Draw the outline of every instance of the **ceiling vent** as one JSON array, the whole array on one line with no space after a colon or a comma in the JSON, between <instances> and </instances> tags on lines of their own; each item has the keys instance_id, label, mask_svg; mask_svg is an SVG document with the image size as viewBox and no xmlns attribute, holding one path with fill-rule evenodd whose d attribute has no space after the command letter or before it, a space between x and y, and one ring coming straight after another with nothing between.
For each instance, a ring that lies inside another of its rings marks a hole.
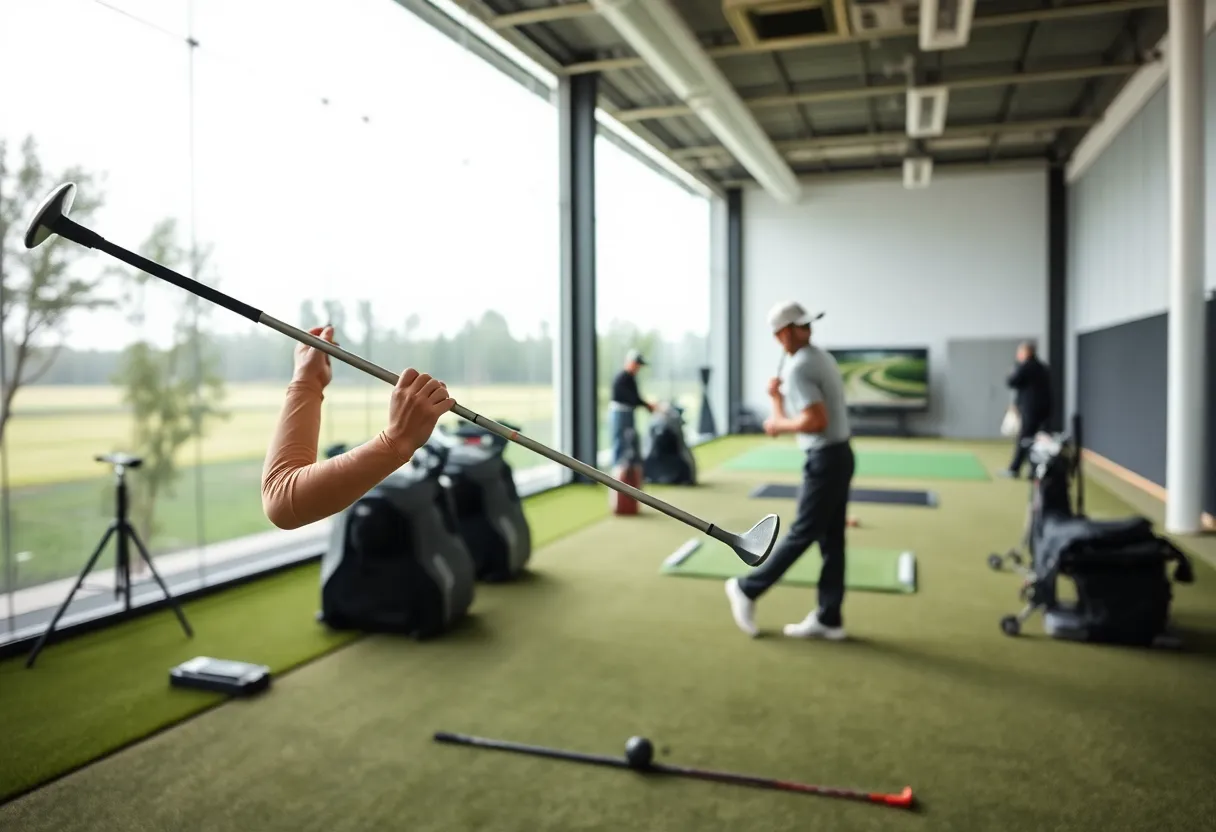
<instances>
[{"instance_id":1,"label":"ceiling vent","mask_svg":"<svg viewBox=\"0 0 1216 832\"><path fill-rule=\"evenodd\" d=\"M905 158L903 164L903 184L906 189L921 189L929 187L933 169L933 160L929 157L917 157L913 158Z\"/></svg>"},{"instance_id":2,"label":"ceiling vent","mask_svg":"<svg viewBox=\"0 0 1216 832\"><path fill-rule=\"evenodd\" d=\"M906 108L907 118L906 132L909 137L916 138L939 136L944 131L948 104L949 87L944 86L910 88L907 92Z\"/></svg>"},{"instance_id":3,"label":"ceiling vent","mask_svg":"<svg viewBox=\"0 0 1216 832\"><path fill-rule=\"evenodd\" d=\"M850 24L853 32L857 34L872 34L878 36L897 30L918 29L920 10L919 0L850 0L848 7Z\"/></svg>"},{"instance_id":4,"label":"ceiling vent","mask_svg":"<svg viewBox=\"0 0 1216 832\"><path fill-rule=\"evenodd\" d=\"M975 0L920 0L919 45L921 50L928 51L955 49L966 46L969 40L975 4Z\"/></svg>"},{"instance_id":5,"label":"ceiling vent","mask_svg":"<svg viewBox=\"0 0 1216 832\"><path fill-rule=\"evenodd\" d=\"M808 39L833 39L849 33L849 22L846 0L722 0L723 13L741 43L746 46L755 46L791 38Z\"/></svg>"}]
</instances>

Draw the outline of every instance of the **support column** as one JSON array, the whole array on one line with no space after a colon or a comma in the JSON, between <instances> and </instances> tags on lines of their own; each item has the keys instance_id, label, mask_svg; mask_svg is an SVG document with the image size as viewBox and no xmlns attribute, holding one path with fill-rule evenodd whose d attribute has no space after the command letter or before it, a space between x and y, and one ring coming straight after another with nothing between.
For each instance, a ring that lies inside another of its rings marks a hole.
<instances>
[{"instance_id":1,"label":"support column","mask_svg":"<svg viewBox=\"0 0 1216 832\"><path fill-rule=\"evenodd\" d=\"M1046 351L1051 370L1052 410L1049 419L1049 429L1060 431L1066 428L1065 422L1068 356L1066 303L1067 297L1067 189L1064 166L1053 165L1048 170L1048 325Z\"/></svg>"},{"instance_id":2,"label":"support column","mask_svg":"<svg viewBox=\"0 0 1216 832\"><path fill-rule=\"evenodd\" d=\"M1168 329L1166 517L1166 532L1191 533L1200 531L1204 483L1205 437L1205 375L1204 218L1203 100L1204 0L1169 0L1168 52L1170 204L1170 267Z\"/></svg>"},{"instance_id":3,"label":"support column","mask_svg":"<svg viewBox=\"0 0 1216 832\"><path fill-rule=\"evenodd\" d=\"M727 192L727 236L726 347L727 361L726 365L727 413L728 432L734 434L740 431L740 410L744 404L743 387L743 195L741 188L733 188Z\"/></svg>"},{"instance_id":4,"label":"support column","mask_svg":"<svg viewBox=\"0 0 1216 832\"><path fill-rule=\"evenodd\" d=\"M558 88L561 250L560 317L560 445L567 454L590 466L597 467L598 432L596 303L595 144L597 129L595 116L598 76L591 73L562 77ZM574 482L592 482L581 474L574 474Z\"/></svg>"}]
</instances>

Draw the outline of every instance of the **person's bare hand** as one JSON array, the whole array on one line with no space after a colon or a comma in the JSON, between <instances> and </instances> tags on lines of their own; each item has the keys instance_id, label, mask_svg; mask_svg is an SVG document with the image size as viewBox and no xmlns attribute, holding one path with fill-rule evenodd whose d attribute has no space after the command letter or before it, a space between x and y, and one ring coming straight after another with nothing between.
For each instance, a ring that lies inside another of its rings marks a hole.
<instances>
[{"instance_id":1,"label":"person's bare hand","mask_svg":"<svg viewBox=\"0 0 1216 832\"><path fill-rule=\"evenodd\" d=\"M411 368L402 373L391 395L388 427L385 436L403 459L408 459L430 439L439 418L455 405L444 383L425 373L421 374Z\"/></svg>"},{"instance_id":2,"label":"person's bare hand","mask_svg":"<svg viewBox=\"0 0 1216 832\"><path fill-rule=\"evenodd\" d=\"M316 384L322 388L326 387L332 379L332 370L330 356L318 349L301 343L296 346L294 354L294 380L307 382ZM310 328L309 333L333 344L334 331L332 326Z\"/></svg>"}]
</instances>

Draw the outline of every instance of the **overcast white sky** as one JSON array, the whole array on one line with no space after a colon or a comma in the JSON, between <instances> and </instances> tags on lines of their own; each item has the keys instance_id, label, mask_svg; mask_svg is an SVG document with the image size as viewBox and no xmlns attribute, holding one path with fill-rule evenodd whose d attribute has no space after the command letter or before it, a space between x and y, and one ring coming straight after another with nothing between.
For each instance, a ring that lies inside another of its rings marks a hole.
<instances>
[{"instance_id":1,"label":"overcast white sky","mask_svg":"<svg viewBox=\"0 0 1216 832\"><path fill-rule=\"evenodd\" d=\"M302 299L344 298L353 320L357 299L372 299L379 323L399 326L414 312L422 318L422 335L453 331L489 307L504 313L517 337L556 322L559 253L556 110L389 0L194 0L194 143L196 228L201 242L213 243L221 289L293 323ZM14 143L33 133L50 169L79 164L105 174L106 206L92 227L116 243L135 249L162 216L189 218L191 139L187 0L0 0L0 135ZM674 337L708 330L709 206L601 139L598 146L598 300L601 326L618 317ZM79 347L120 347L133 338L121 315L104 314L73 320L69 343ZM180 290L159 284L147 294L150 311L181 302ZM233 331L250 325L231 314L211 315L212 327Z\"/></svg>"}]
</instances>

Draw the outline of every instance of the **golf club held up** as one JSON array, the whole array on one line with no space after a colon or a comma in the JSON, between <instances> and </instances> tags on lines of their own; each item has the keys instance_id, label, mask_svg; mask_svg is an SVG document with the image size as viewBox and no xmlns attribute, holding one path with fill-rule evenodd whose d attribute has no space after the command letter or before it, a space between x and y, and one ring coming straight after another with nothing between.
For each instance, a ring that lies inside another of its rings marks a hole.
<instances>
[{"instance_id":1,"label":"golf club held up","mask_svg":"<svg viewBox=\"0 0 1216 832\"><path fill-rule=\"evenodd\" d=\"M275 318L252 306L117 245L67 217L76 191L75 183L59 184L43 201L30 221L24 239L25 248L32 249L56 235L88 248L98 250L144 272L192 293L199 297L320 351L391 385L397 385L398 375L325 340ZM629 485L587 464L559 452L456 403L453 413L506 440L511 441L657 510L729 546L746 565L757 566L769 556L779 530L779 517L769 514L748 531L741 534L732 533Z\"/></svg>"}]
</instances>

